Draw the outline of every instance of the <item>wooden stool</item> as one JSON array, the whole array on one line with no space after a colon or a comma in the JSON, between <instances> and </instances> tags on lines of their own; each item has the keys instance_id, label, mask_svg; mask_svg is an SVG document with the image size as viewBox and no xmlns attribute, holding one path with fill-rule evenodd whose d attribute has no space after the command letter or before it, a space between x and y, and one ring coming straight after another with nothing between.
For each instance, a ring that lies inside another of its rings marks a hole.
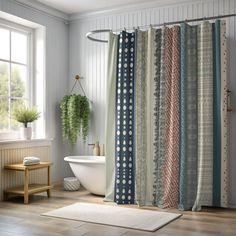
<instances>
[{"instance_id":1,"label":"wooden stool","mask_svg":"<svg viewBox=\"0 0 236 236\"><path fill-rule=\"evenodd\" d=\"M4 190L4 196L6 196L9 194L23 195L24 197L24 203L28 205L29 199L29 195L42 192L47 191L47 196L50 198L52 185L51 184L51 167L52 163L50 162L40 162L40 164L38 164L26 166L22 164L13 164L4 166L4 169L12 171L24 171L24 185L22 186L11 188ZM42 169L43 168L47 168L47 180L48 178L47 184L29 184L29 171L40 169Z\"/></svg>"}]
</instances>

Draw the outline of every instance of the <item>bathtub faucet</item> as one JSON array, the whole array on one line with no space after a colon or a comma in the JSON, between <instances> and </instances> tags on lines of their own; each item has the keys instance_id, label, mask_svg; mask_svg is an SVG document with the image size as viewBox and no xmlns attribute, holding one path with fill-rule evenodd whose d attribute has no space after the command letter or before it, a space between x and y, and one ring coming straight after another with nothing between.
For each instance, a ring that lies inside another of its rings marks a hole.
<instances>
[{"instance_id":1,"label":"bathtub faucet","mask_svg":"<svg viewBox=\"0 0 236 236\"><path fill-rule=\"evenodd\" d=\"M92 146L93 154L93 156L105 156L105 146L104 144L100 144L100 146L98 140L97 142L89 144L87 145Z\"/></svg>"},{"instance_id":2,"label":"bathtub faucet","mask_svg":"<svg viewBox=\"0 0 236 236\"><path fill-rule=\"evenodd\" d=\"M100 156L100 150L99 141L98 141L93 144L88 144L88 145L92 146L93 154L93 156Z\"/></svg>"}]
</instances>

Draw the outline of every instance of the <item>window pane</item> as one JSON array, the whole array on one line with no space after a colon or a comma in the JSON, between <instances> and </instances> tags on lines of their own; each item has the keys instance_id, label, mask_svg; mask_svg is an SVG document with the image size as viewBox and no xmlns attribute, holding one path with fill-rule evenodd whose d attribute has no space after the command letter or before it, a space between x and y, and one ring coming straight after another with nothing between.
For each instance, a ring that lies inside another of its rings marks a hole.
<instances>
[{"instance_id":1,"label":"window pane","mask_svg":"<svg viewBox=\"0 0 236 236\"><path fill-rule=\"evenodd\" d=\"M14 97L27 97L26 91L27 79L27 70L26 66L13 64L11 66L11 96Z\"/></svg>"},{"instance_id":2,"label":"window pane","mask_svg":"<svg viewBox=\"0 0 236 236\"><path fill-rule=\"evenodd\" d=\"M27 36L23 34L15 32L12 32L11 35L11 55L11 60L17 62L18 62L26 64L27 62Z\"/></svg>"},{"instance_id":3,"label":"window pane","mask_svg":"<svg viewBox=\"0 0 236 236\"><path fill-rule=\"evenodd\" d=\"M22 105L26 105L26 106L29 104L25 103L26 102L22 99L11 99L11 130L14 131L18 130L19 128L23 126L23 125L24 124L20 123L13 118L12 115L15 109L16 109L22 106Z\"/></svg>"},{"instance_id":4,"label":"window pane","mask_svg":"<svg viewBox=\"0 0 236 236\"><path fill-rule=\"evenodd\" d=\"M10 31L6 29L2 28L0 28L0 58L3 59L9 60L10 56Z\"/></svg>"},{"instance_id":5,"label":"window pane","mask_svg":"<svg viewBox=\"0 0 236 236\"><path fill-rule=\"evenodd\" d=\"M0 63L0 97L3 96L8 96L9 88L8 90L9 84L8 84L9 82L9 63L1 62Z\"/></svg>"},{"instance_id":6,"label":"window pane","mask_svg":"<svg viewBox=\"0 0 236 236\"><path fill-rule=\"evenodd\" d=\"M8 131L9 124L8 109L8 100L6 99L0 99L0 132L4 132Z\"/></svg>"}]
</instances>

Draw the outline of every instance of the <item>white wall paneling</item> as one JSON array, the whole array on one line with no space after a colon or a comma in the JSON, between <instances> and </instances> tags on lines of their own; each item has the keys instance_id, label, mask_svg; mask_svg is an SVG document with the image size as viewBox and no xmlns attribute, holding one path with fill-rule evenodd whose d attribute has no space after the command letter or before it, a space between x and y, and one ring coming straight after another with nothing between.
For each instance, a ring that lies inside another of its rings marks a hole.
<instances>
[{"instance_id":1,"label":"white wall paneling","mask_svg":"<svg viewBox=\"0 0 236 236\"><path fill-rule=\"evenodd\" d=\"M91 14L79 19L71 21L69 28L70 47L69 86L73 85L73 78L75 74L80 73L84 78L82 82L86 92L93 103L93 109L91 126L91 130L88 142L93 142L97 140L104 144L105 108L106 65L107 52L107 48L106 44L93 42L86 39L85 35L88 31L97 29L110 28L115 29L123 27L131 27L141 25L146 25L193 18L212 16L235 13L236 11L236 0L215 0L193 1L195 0L163 7L157 7L154 2L152 7L138 10L137 8L124 11L116 11L101 15ZM235 95L236 89L235 79L236 67L236 17L227 19L228 55L228 81L229 87L232 91L232 106L236 109ZM234 169L236 165L236 159L234 154L236 153L236 145L233 145L233 140L236 140L236 111L229 114L229 149L230 187L231 191L230 196L230 203L236 206L236 173ZM76 155L81 154L92 153L86 144L79 142L73 150Z\"/></svg>"}]
</instances>

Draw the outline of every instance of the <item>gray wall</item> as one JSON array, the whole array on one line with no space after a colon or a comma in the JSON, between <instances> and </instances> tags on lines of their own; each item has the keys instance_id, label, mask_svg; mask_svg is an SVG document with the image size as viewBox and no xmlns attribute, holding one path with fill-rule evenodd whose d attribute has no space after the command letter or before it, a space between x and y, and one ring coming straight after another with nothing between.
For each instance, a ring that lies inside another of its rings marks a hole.
<instances>
[{"instance_id":1,"label":"gray wall","mask_svg":"<svg viewBox=\"0 0 236 236\"><path fill-rule=\"evenodd\" d=\"M104 144L104 130L105 122L104 118L105 108L105 89L106 79L105 75L106 67L106 54L107 48L106 44L92 42L86 39L85 35L88 31L98 29L109 28L114 29L126 27L131 27L139 25L146 25L171 21L208 16L213 16L221 14L228 14L236 12L236 1L232 0L212 0L196 1L192 0L174 5L168 5L164 7L157 7L154 2L152 7L149 3L144 9L133 8L132 9L120 9L100 14L88 14L78 19L71 22L69 31L70 37L70 64L69 77L71 78L78 72L85 78L83 82L86 91L89 97L93 102L93 114L89 142L93 142L99 140ZM232 91L232 103L234 108L236 108L235 96L236 86L235 80L236 68L236 17L227 19L228 55L228 79L229 87ZM233 112L229 114L229 151L230 191L230 203L236 206L236 160L235 156L236 150L236 145L233 145L233 140L236 140L236 113ZM74 151L75 154L91 153L91 149L79 142ZM72 86L72 80L70 80L68 85Z\"/></svg>"},{"instance_id":2,"label":"gray wall","mask_svg":"<svg viewBox=\"0 0 236 236\"><path fill-rule=\"evenodd\" d=\"M69 151L66 151L66 147L62 145L60 126L60 117L58 104L63 95L67 93L68 84L69 48L69 35L68 26L62 19L50 16L34 9L15 2L11 0L0 0L0 11L2 11L25 19L46 26L46 133L48 138L53 138L52 145L53 177L53 181L60 181L62 177L70 173L68 166L64 164L63 157Z\"/></svg>"}]
</instances>

